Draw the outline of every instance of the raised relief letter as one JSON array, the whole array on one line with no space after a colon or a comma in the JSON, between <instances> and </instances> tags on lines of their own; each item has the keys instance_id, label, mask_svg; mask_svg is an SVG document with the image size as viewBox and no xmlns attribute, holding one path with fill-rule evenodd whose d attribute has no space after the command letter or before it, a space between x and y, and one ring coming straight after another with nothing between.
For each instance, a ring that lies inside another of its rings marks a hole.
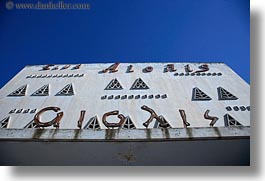
<instances>
[{"instance_id":1,"label":"raised relief letter","mask_svg":"<svg viewBox=\"0 0 265 181\"><path fill-rule=\"evenodd\" d=\"M109 112L108 112L103 115L102 120L103 123L107 128L112 127L112 128L117 127L121 127L125 121L125 116L123 114L119 114L119 111L117 110ZM118 115L117 117L121 120L117 123L110 123L106 121L108 120L106 120L108 116L112 116L110 115Z\"/></svg>"},{"instance_id":2,"label":"raised relief letter","mask_svg":"<svg viewBox=\"0 0 265 181\"><path fill-rule=\"evenodd\" d=\"M167 64L164 70L164 72L174 72L177 70L174 68L174 64Z\"/></svg>"},{"instance_id":3,"label":"raised relief letter","mask_svg":"<svg viewBox=\"0 0 265 181\"><path fill-rule=\"evenodd\" d=\"M131 73L134 72L133 67L133 65L129 65L127 69L127 73Z\"/></svg>"},{"instance_id":4,"label":"raised relief letter","mask_svg":"<svg viewBox=\"0 0 265 181\"><path fill-rule=\"evenodd\" d=\"M69 65L65 65L65 66L60 69L62 70L67 69L71 66Z\"/></svg>"},{"instance_id":5,"label":"raised relief letter","mask_svg":"<svg viewBox=\"0 0 265 181\"><path fill-rule=\"evenodd\" d=\"M106 69L102 70L103 73L109 72L112 73L119 71L117 69L120 63L115 63L113 64L109 67Z\"/></svg>"},{"instance_id":6,"label":"raised relief letter","mask_svg":"<svg viewBox=\"0 0 265 181\"><path fill-rule=\"evenodd\" d=\"M76 69L80 69L81 65L82 64L79 64L77 65L72 68L73 70Z\"/></svg>"},{"instance_id":7,"label":"raised relief letter","mask_svg":"<svg viewBox=\"0 0 265 181\"><path fill-rule=\"evenodd\" d=\"M198 70L193 73L198 73L205 72L209 70L209 68L207 64L202 64L204 65L199 66L199 69L202 69L200 70Z\"/></svg>"},{"instance_id":8,"label":"raised relief letter","mask_svg":"<svg viewBox=\"0 0 265 181\"><path fill-rule=\"evenodd\" d=\"M48 107L44 108L37 113L34 117L34 121L37 127L48 127L53 125L57 129L59 128L60 120L61 120L63 116L63 112L61 112L57 113L57 115L53 120L46 122L41 122L40 119L40 115L45 112L48 111L52 111L57 112L61 110L59 107Z\"/></svg>"},{"instance_id":9,"label":"raised relief letter","mask_svg":"<svg viewBox=\"0 0 265 181\"><path fill-rule=\"evenodd\" d=\"M187 65L184 66L186 74L187 73L189 73L193 71L193 69L192 71L188 63Z\"/></svg>"},{"instance_id":10,"label":"raised relief letter","mask_svg":"<svg viewBox=\"0 0 265 181\"><path fill-rule=\"evenodd\" d=\"M206 110L205 115L204 113L204 118L210 120L211 120L210 125L210 126L214 126L214 125L217 121L219 118L217 117L209 116L209 114L210 110Z\"/></svg>"},{"instance_id":11,"label":"raised relief letter","mask_svg":"<svg viewBox=\"0 0 265 181\"><path fill-rule=\"evenodd\" d=\"M85 110L81 110L80 115L78 122L77 127L79 127L80 130L82 127L82 125L86 111Z\"/></svg>"},{"instance_id":12,"label":"raised relief letter","mask_svg":"<svg viewBox=\"0 0 265 181\"><path fill-rule=\"evenodd\" d=\"M148 127L148 126L153 120L154 119L155 119L159 122L161 127L166 128L168 126L167 123L166 123L156 114L154 110L145 105L144 105L140 108L143 110L147 111L151 114L148 120L144 123L143 122L143 127L144 125L147 129Z\"/></svg>"},{"instance_id":13,"label":"raised relief letter","mask_svg":"<svg viewBox=\"0 0 265 181\"><path fill-rule=\"evenodd\" d=\"M44 65L46 66L42 67L42 70L50 70L50 67L55 65L51 64L48 64L50 65Z\"/></svg>"},{"instance_id":14,"label":"raised relief letter","mask_svg":"<svg viewBox=\"0 0 265 181\"><path fill-rule=\"evenodd\" d=\"M143 73L149 73L153 71L153 67L151 66L147 66L147 67L143 69Z\"/></svg>"},{"instance_id":15,"label":"raised relief letter","mask_svg":"<svg viewBox=\"0 0 265 181\"><path fill-rule=\"evenodd\" d=\"M190 124L187 120L186 117L185 110L180 109L179 111L183 121L184 127L186 128L191 125Z\"/></svg>"}]
</instances>

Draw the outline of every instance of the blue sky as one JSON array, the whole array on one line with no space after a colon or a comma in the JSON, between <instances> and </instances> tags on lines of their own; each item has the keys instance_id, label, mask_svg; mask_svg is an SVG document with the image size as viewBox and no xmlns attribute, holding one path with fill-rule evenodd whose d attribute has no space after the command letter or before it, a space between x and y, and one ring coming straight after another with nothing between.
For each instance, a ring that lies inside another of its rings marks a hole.
<instances>
[{"instance_id":1,"label":"blue sky","mask_svg":"<svg viewBox=\"0 0 265 181\"><path fill-rule=\"evenodd\" d=\"M9 10L5 8L6 0L1 0L0 5L0 55L1 73L0 88L26 65L47 64L89 63L104 62L183 62L224 62L236 71L248 84L250 80L250 15L249 0L92 0L88 1L72 0L65 0L64 3L85 2L90 3L92 9L88 10ZM32 0L14 0L14 2L37 2ZM40 2L49 2L44 0Z\"/></svg>"}]
</instances>

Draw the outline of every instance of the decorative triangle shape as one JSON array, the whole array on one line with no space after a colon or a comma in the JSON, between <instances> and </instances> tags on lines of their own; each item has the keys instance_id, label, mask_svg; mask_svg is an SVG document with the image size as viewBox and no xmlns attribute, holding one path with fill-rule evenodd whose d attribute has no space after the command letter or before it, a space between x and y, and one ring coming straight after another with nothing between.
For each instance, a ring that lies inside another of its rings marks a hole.
<instances>
[{"instance_id":1,"label":"decorative triangle shape","mask_svg":"<svg viewBox=\"0 0 265 181\"><path fill-rule=\"evenodd\" d=\"M70 96L74 95L74 90L72 84L69 84L67 85L60 91L55 95L57 96Z\"/></svg>"},{"instance_id":2,"label":"decorative triangle shape","mask_svg":"<svg viewBox=\"0 0 265 181\"><path fill-rule=\"evenodd\" d=\"M192 101L207 101L211 100L211 97L210 97L198 88L196 86L194 89L193 87L192 97Z\"/></svg>"},{"instance_id":3,"label":"decorative triangle shape","mask_svg":"<svg viewBox=\"0 0 265 181\"><path fill-rule=\"evenodd\" d=\"M26 95L27 85L24 85L20 87L19 88L8 95L9 96L25 96Z\"/></svg>"},{"instance_id":4,"label":"decorative triangle shape","mask_svg":"<svg viewBox=\"0 0 265 181\"><path fill-rule=\"evenodd\" d=\"M7 117L3 119L0 123L0 129L8 128L7 127L9 122L9 118L11 117Z\"/></svg>"},{"instance_id":5,"label":"decorative triangle shape","mask_svg":"<svg viewBox=\"0 0 265 181\"><path fill-rule=\"evenodd\" d=\"M122 127L122 129L136 129L136 127L129 116L127 116L124 123Z\"/></svg>"},{"instance_id":6,"label":"decorative triangle shape","mask_svg":"<svg viewBox=\"0 0 265 181\"><path fill-rule=\"evenodd\" d=\"M230 115L229 114L225 114L224 117L224 122L226 127L231 126L242 126L242 124L235 119Z\"/></svg>"},{"instance_id":7,"label":"decorative triangle shape","mask_svg":"<svg viewBox=\"0 0 265 181\"><path fill-rule=\"evenodd\" d=\"M34 121L33 119L32 121L27 124L24 128L37 128L37 126L35 122Z\"/></svg>"},{"instance_id":8,"label":"decorative triangle shape","mask_svg":"<svg viewBox=\"0 0 265 181\"><path fill-rule=\"evenodd\" d=\"M121 90L124 88L122 86L116 78L114 79L109 83L105 89L106 90Z\"/></svg>"},{"instance_id":9,"label":"decorative triangle shape","mask_svg":"<svg viewBox=\"0 0 265 181\"><path fill-rule=\"evenodd\" d=\"M171 126L167 121L161 114L159 117L161 119L162 119L163 122L167 124L167 127L165 128L173 128ZM164 127L161 127L160 123L156 120L156 121L153 128L162 128Z\"/></svg>"},{"instance_id":10,"label":"decorative triangle shape","mask_svg":"<svg viewBox=\"0 0 265 181\"><path fill-rule=\"evenodd\" d=\"M140 78L138 78L138 80L137 78L133 84L130 89L133 90L150 89L149 88L145 82Z\"/></svg>"},{"instance_id":11,"label":"decorative triangle shape","mask_svg":"<svg viewBox=\"0 0 265 181\"><path fill-rule=\"evenodd\" d=\"M221 87L219 87L217 88L218 94L219 101L220 100L236 100L239 99L228 91Z\"/></svg>"},{"instance_id":12,"label":"decorative triangle shape","mask_svg":"<svg viewBox=\"0 0 265 181\"><path fill-rule=\"evenodd\" d=\"M48 96L49 94L49 84L45 85L40 88L31 95L32 96Z\"/></svg>"},{"instance_id":13,"label":"decorative triangle shape","mask_svg":"<svg viewBox=\"0 0 265 181\"><path fill-rule=\"evenodd\" d=\"M99 124L97 116L93 116L95 117L92 117L84 127L83 129L89 129L96 130L101 129Z\"/></svg>"}]
</instances>

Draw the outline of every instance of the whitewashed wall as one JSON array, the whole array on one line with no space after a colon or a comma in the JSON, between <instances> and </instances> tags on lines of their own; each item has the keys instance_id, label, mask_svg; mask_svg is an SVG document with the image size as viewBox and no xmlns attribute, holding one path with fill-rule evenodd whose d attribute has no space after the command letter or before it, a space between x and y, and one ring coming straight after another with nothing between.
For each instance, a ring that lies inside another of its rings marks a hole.
<instances>
[{"instance_id":1,"label":"whitewashed wall","mask_svg":"<svg viewBox=\"0 0 265 181\"><path fill-rule=\"evenodd\" d=\"M146 105L155 110L158 115L163 115L173 128L183 127L183 122L179 113L179 109L184 109L191 127L209 127L210 120L206 120L203 116L205 111L209 108L211 116L215 116L219 118L215 126L224 127L224 116L227 112L244 126L250 126L250 111L226 111L225 106L250 106L250 90L249 85L227 66L222 63L208 63L210 69L207 73L222 73L222 76L184 76L176 76L175 73L185 73L184 66L189 64L192 70L198 70L199 63L174 63L175 67L178 71L164 73L164 67L169 63L132 63L134 73L126 73L127 68L131 63L121 63L118 68L118 72L114 73L98 73L112 64L82 64L79 70L72 70L73 65L67 69L63 70L52 70L42 71L42 66L27 66L3 87L0 91L0 120L10 116L8 128L22 128L32 120L35 114L25 113L8 113L14 109L41 109L50 106L60 107L64 114L60 124L60 129L77 129L77 123L81 110L86 110L86 113L83 125L87 124L91 117L98 116L101 129L106 129L101 120L103 114L110 111L119 110L124 116L130 116L133 122L137 128L144 128L143 123L148 119L150 114L148 112L141 110L141 106ZM153 99L109 99L102 100L100 96L109 95L148 95L167 94L167 98ZM209 101L192 101L192 89L196 86L213 99ZM238 98L237 100L218 100L217 87L223 87ZM39 78L25 78L30 75L48 75L51 74L84 74L84 77ZM59 91L71 82L74 88L75 95L71 96L55 96ZM151 88L146 90L130 90L131 86L137 78L140 78ZM50 96L32 96L30 95L45 84L50 84ZM105 90L105 88L113 78L117 78L122 85L124 89L120 90ZM20 97L8 97L9 94L21 86L27 84L27 89L26 96ZM49 121L56 114L51 112L46 112L42 117L42 121ZM154 68L152 72L143 74L142 70L147 66L151 66ZM116 116L109 117L108 121L118 122ZM149 125L150 129L154 126L155 120ZM58 65L61 68L65 65Z\"/></svg>"}]
</instances>

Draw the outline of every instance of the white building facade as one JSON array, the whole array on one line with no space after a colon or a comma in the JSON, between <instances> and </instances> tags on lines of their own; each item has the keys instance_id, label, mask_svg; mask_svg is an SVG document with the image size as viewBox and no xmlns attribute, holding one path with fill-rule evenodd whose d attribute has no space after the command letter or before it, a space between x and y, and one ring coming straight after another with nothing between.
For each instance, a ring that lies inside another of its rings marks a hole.
<instances>
[{"instance_id":1,"label":"white building facade","mask_svg":"<svg viewBox=\"0 0 265 181\"><path fill-rule=\"evenodd\" d=\"M177 146L180 140L184 140L188 145L190 139L201 141L202 139L217 140L229 139L233 140L237 138L244 145L246 152L235 161L227 161L223 165L249 165L249 147L250 127L250 90L249 85L227 66L222 63L135 63L52 65L28 66L21 71L0 90L0 102L1 106L0 115L0 133L1 145L14 141L20 145L24 141L37 141L41 144L45 144L43 141L72 143L70 142L106 143L104 148L108 150L109 141L120 142L124 145L124 152L128 153L128 144L137 142L148 143L158 142L162 144L172 140ZM84 165L185 165L180 161L167 158L155 162L147 159L135 150L131 159L123 160L116 156L108 162L106 158L92 158L93 162L89 164L80 160L73 163ZM55 164L76 165L71 162L35 162L31 160L31 163L43 165ZM182 161L190 165L204 165L202 159L197 161ZM218 160L218 156L204 164L215 165L222 165ZM17 165L15 158L13 161L6 161L2 164ZM247 156L243 163L241 158ZM30 162L24 162L25 166ZM23 153L21 158L26 157Z\"/></svg>"}]
</instances>

